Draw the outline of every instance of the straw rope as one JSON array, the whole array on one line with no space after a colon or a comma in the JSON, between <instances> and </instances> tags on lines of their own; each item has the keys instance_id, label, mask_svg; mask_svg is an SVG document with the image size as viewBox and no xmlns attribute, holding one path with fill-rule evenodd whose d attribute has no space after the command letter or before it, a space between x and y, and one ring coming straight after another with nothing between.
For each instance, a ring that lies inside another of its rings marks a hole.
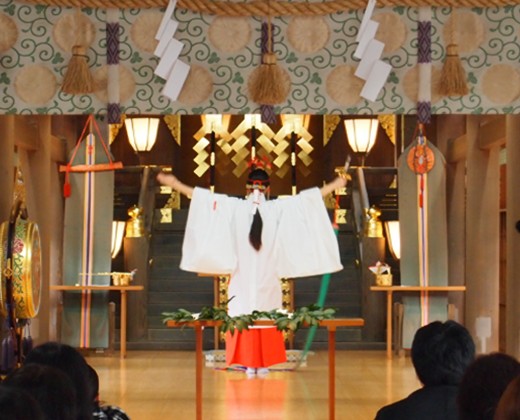
<instances>
[{"instance_id":1,"label":"straw rope","mask_svg":"<svg viewBox=\"0 0 520 420\"><path fill-rule=\"evenodd\" d=\"M304 2L273 1L269 6L267 1L256 0L251 2L238 3L227 1L199 0L178 0L177 9L186 9L190 11L222 16L281 16L309 16L324 15L351 10L358 10L366 8L366 0L330 0L319 3ZM106 8L107 6L115 8L142 8L163 7L167 5L168 0L113 0L109 2L105 0L24 0L26 3L55 6ZM405 6L410 7L430 6L437 7L499 7L520 4L520 0L378 0L378 6L383 7Z\"/></svg>"}]
</instances>

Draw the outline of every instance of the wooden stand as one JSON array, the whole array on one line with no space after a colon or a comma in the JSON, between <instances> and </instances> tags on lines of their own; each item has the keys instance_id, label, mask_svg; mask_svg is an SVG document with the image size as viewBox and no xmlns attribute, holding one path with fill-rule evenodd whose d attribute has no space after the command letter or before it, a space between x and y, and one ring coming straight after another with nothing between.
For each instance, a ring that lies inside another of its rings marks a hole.
<instances>
[{"instance_id":1,"label":"wooden stand","mask_svg":"<svg viewBox=\"0 0 520 420\"><path fill-rule=\"evenodd\" d=\"M387 356L390 360L392 357L392 324L393 294L395 292L414 292L412 293L423 292L429 293L438 292L446 292L455 291L464 292L467 288L464 286L371 286L369 290L379 292L387 292L387 318L386 322L387 326L386 337L386 346Z\"/></svg>"},{"instance_id":2,"label":"wooden stand","mask_svg":"<svg viewBox=\"0 0 520 420\"><path fill-rule=\"evenodd\" d=\"M51 290L66 292L67 291L74 291L78 292L89 291L111 291L109 290L119 291L121 295L120 334L120 356L122 359L126 357L126 340L127 318L127 291L141 291L145 288L141 285L131 286L113 286L105 285L107 286L99 285L81 286L63 285L55 285L50 287Z\"/></svg>"},{"instance_id":3,"label":"wooden stand","mask_svg":"<svg viewBox=\"0 0 520 420\"><path fill-rule=\"evenodd\" d=\"M351 319L334 319L321 321L319 326L328 328L328 352L329 362L328 366L329 382L329 420L335 420L335 343L336 341L335 334L337 327L362 327L364 324L364 320L360 318L353 318ZM168 321L167 326L173 328L191 327L195 329L196 339L196 420L202 420L202 375L203 361L202 336L204 327L210 327L219 328L222 321L200 321L184 322ZM273 321L267 320L263 321L256 321L254 325L274 325Z\"/></svg>"}]
</instances>

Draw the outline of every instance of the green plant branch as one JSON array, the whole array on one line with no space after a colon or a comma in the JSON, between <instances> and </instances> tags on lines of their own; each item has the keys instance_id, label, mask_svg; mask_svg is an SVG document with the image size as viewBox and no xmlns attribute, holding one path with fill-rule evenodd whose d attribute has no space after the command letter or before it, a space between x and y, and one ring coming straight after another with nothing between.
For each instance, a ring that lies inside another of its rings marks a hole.
<instances>
[{"instance_id":1,"label":"green plant branch","mask_svg":"<svg viewBox=\"0 0 520 420\"><path fill-rule=\"evenodd\" d=\"M317 326L320 321L327 319L333 319L337 309L329 308L323 309L316 305L311 305L295 309L294 312L288 313L280 310L264 311L254 311L250 314L246 314L233 317L229 316L226 310L220 307L203 307L199 313L197 314L181 308L173 312L162 312L163 322L174 321L178 323L186 323L198 320L203 321L221 321L220 330L224 332L230 331L233 334L235 330L242 331L249 328L258 320L272 320L279 331L283 331L294 332L303 327L313 326Z\"/></svg>"}]
</instances>

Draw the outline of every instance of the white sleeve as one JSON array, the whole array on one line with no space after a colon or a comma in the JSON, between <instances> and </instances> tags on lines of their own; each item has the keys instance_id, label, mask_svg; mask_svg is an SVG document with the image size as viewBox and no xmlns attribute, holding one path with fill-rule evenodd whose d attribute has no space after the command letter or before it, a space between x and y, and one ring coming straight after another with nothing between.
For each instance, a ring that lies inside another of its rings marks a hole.
<instances>
[{"instance_id":1,"label":"white sleeve","mask_svg":"<svg viewBox=\"0 0 520 420\"><path fill-rule=\"evenodd\" d=\"M231 223L237 198L232 198L225 195L212 193L208 190L195 187L190 205L183 244L180 268L186 271L213 274L230 274L237 265L237 256Z\"/></svg>"},{"instance_id":2,"label":"white sleeve","mask_svg":"<svg viewBox=\"0 0 520 420\"><path fill-rule=\"evenodd\" d=\"M314 188L300 192L297 196L279 200L281 208L277 238L278 245L277 260L277 272L280 277L293 278L324 274L340 271L343 267L340 260L338 242L320 192L318 188Z\"/></svg>"}]
</instances>

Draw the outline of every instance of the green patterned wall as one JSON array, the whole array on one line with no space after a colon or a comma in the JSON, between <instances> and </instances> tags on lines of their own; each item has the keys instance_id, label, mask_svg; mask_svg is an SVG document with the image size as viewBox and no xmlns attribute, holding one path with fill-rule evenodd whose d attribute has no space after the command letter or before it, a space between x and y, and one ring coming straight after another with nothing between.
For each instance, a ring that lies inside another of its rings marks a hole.
<instances>
[{"instance_id":1,"label":"green patterned wall","mask_svg":"<svg viewBox=\"0 0 520 420\"><path fill-rule=\"evenodd\" d=\"M154 36L162 16L160 9L126 9L120 11L120 89L123 112L131 114L188 114L219 113L240 114L258 111L259 106L248 98L247 83L249 75L260 62L260 27L262 20L258 18L231 18L202 15L184 10L174 11L179 27L175 37L185 45L180 57L192 67L178 101L172 102L160 94L164 81L153 74L158 60L153 54L156 44ZM364 82L352 75L359 61L353 58L362 11L307 18L275 18L275 48L279 64L287 69L292 85L287 101L274 109L278 113L336 114L365 114L414 113L418 88L416 64L417 60L417 9L397 7L390 9L376 9L373 19L380 22L377 38L386 43L382 59L392 64L393 70L376 102L370 102L358 96ZM76 19L76 10L57 7L33 6L10 0L0 0L0 102L0 113L33 114L55 114L106 113L107 92L105 87L107 75L105 52L105 9L83 9L81 19ZM432 105L434 113L517 113L520 106L520 42L520 6L500 8L478 9L457 9L457 19L449 8L434 8L432 21ZM71 55L71 48L80 34L88 43L88 60L99 87L95 94L74 96L60 92L60 84ZM453 39L458 42L461 59L468 76L470 93L463 97L445 98L436 93L446 45Z\"/></svg>"}]
</instances>

